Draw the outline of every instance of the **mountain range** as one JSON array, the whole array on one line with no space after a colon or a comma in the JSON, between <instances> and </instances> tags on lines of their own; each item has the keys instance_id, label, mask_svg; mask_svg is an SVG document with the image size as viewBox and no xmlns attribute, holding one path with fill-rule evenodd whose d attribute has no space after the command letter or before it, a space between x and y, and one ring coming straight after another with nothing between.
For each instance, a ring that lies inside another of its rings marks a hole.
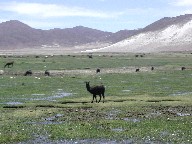
<instances>
[{"instance_id":1,"label":"mountain range","mask_svg":"<svg viewBox=\"0 0 192 144\"><path fill-rule=\"evenodd\" d=\"M116 33L100 31L100 30L93 29L81 26L77 26L72 28L61 29L57 28L48 30L35 29L17 20L11 20L1 23L0 24L0 49L15 49L15 48L19 49L23 48L46 47L71 47L83 45L91 43L107 43L112 44L122 40L130 36L134 32L127 30L120 31Z\"/></svg>"},{"instance_id":2,"label":"mountain range","mask_svg":"<svg viewBox=\"0 0 192 144\"><path fill-rule=\"evenodd\" d=\"M112 45L97 49L90 50L89 52L96 52L94 51L101 52L128 52L139 53L170 52L184 52L188 51L191 52L192 50L192 15L190 14L186 14L188 15L184 15L170 18L166 17L159 20L138 31L137 32L136 34Z\"/></svg>"},{"instance_id":3,"label":"mountain range","mask_svg":"<svg viewBox=\"0 0 192 144\"><path fill-rule=\"evenodd\" d=\"M47 30L36 29L29 26L17 20L12 20L0 23L0 50L5 50L26 49L24 48L31 49L35 48L39 50L47 48L52 49L58 48L64 50L67 48L72 50L78 48L84 47L81 51L88 52L151 52L155 52L178 51L192 51L192 14L188 14L175 17L166 17L159 20L143 28L135 30L121 30L115 33L98 30L81 26L77 26L73 28L60 29L58 28Z\"/></svg>"}]
</instances>

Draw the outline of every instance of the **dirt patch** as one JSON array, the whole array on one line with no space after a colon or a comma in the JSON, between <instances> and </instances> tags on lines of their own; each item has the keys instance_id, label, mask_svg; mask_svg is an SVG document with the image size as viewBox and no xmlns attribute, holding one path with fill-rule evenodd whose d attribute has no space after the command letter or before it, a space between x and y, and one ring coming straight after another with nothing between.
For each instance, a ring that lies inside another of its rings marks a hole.
<instances>
[{"instance_id":1,"label":"dirt patch","mask_svg":"<svg viewBox=\"0 0 192 144\"><path fill-rule=\"evenodd\" d=\"M161 102L167 102L172 101L172 102L176 101L180 101L182 100L178 100L166 99L168 100L164 99L162 100L148 100L145 102L150 102L154 103Z\"/></svg>"},{"instance_id":2,"label":"dirt patch","mask_svg":"<svg viewBox=\"0 0 192 144\"><path fill-rule=\"evenodd\" d=\"M66 70L49 70L50 74L50 78L52 76L72 76L74 78L78 75L92 75L109 74L115 74L132 73L136 73L136 67L120 67L118 68L102 68L100 73L96 73L96 69L86 68L82 69ZM38 77L39 76L44 76L45 71L33 71L33 72L32 76L36 76L37 79ZM154 72L152 71L151 71L151 67L141 67L138 73L145 72ZM5 71L4 75L14 75L23 76L24 74L24 72L12 72L6 73ZM166 70L168 69L161 67L159 67L155 69L158 70ZM47 77L49 77L48 75Z\"/></svg>"},{"instance_id":3,"label":"dirt patch","mask_svg":"<svg viewBox=\"0 0 192 144\"><path fill-rule=\"evenodd\" d=\"M151 113L151 117L153 114L153 116L157 115L156 116L162 115L167 116L192 116L192 106L174 106L176 107L168 106L160 106L158 107L151 107L154 109L154 113Z\"/></svg>"}]
</instances>

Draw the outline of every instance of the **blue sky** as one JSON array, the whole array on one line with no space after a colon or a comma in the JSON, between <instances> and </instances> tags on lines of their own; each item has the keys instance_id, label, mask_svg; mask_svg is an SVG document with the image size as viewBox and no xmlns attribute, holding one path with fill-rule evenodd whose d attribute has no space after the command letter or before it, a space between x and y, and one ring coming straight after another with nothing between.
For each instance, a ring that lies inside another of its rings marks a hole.
<instances>
[{"instance_id":1,"label":"blue sky","mask_svg":"<svg viewBox=\"0 0 192 144\"><path fill-rule=\"evenodd\" d=\"M131 30L135 29L142 28L164 17L172 17L181 15L186 14L192 14L192 0L18 0L11 1L9 0L0 0L0 22L4 22L10 20L18 20L34 28L41 29L65 28L69 28L77 26L83 26L100 30L104 31L115 32L126 29Z\"/></svg>"}]
</instances>

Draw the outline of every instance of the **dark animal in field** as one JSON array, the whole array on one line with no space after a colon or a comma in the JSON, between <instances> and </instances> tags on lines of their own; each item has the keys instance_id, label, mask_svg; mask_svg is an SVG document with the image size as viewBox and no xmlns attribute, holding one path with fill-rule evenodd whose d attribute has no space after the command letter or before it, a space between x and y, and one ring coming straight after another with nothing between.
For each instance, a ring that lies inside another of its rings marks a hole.
<instances>
[{"instance_id":1,"label":"dark animal in field","mask_svg":"<svg viewBox=\"0 0 192 144\"><path fill-rule=\"evenodd\" d=\"M100 73L100 69L98 67L96 70L96 73Z\"/></svg>"},{"instance_id":2,"label":"dark animal in field","mask_svg":"<svg viewBox=\"0 0 192 144\"><path fill-rule=\"evenodd\" d=\"M91 102L92 104L95 98L96 102L97 102L97 100L96 96L99 95L100 97L100 101L99 99L98 104L101 100L101 96L103 96L103 102L104 104L105 97L104 92L105 94L105 87L102 85L94 86L90 86L89 82L84 82L86 83L86 87L87 91L89 91L93 96L93 98Z\"/></svg>"},{"instance_id":3,"label":"dark animal in field","mask_svg":"<svg viewBox=\"0 0 192 144\"><path fill-rule=\"evenodd\" d=\"M14 61L10 62L8 62L4 65L4 69L6 67L10 68L10 66L13 67Z\"/></svg>"},{"instance_id":4,"label":"dark animal in field","mask_svg":"<svg viewBox=\"0 0 192 144\"><path fill-rule=\"evenodd\" d=\"M24 76L30 75L31 76L32 75L32 71L30 70L29 70L25 72Z\"/></svg>"},{"instance_id":5,"label":"dark animal in field","mask_svg":"<svg viewBox=\"0 0 192 144\"><path fill-rule=\"evenodd\" d=\"M92 55L88 55L88 57L92 59L94 57Z\"/></svg>"},{"instance_id":6,"label":"dark animal in field","mask_svg":"<svg viewBox=\"0 0 192 144\"><path fill-rule=\"evenodd\" d=\"M152 72L154 69L154 67L151 67Z\"/></svg>"},{"instance_id":7,"label":"dark animal in field","mask_svg":"<svg viewBox=\"0 0 192 144\"><path fill-rule=\"evenodd\" d=\"M139 67L137 70L136 68L136 72L139 72L140 71Z\"/></svg>"},{"instance_id":8,"label":"dark animal in field","mask_svg":"<svg viewBox=\"0 0 192 144\"><path fill-rule=\"evenodd\" d=\"M50 76L50 73L47 69L44 74L46 75L44 76Z\"/></svg>"},{"instance_id":9,"label":"dark animal in field","mask_svg":"<svg viewBox=\"0 0 192 144\"><path fill-rule=\"evenodd\" d=\"M186 69L187 68L183 67L181 69L182 71Z\"/></svg>"}]
</instances>

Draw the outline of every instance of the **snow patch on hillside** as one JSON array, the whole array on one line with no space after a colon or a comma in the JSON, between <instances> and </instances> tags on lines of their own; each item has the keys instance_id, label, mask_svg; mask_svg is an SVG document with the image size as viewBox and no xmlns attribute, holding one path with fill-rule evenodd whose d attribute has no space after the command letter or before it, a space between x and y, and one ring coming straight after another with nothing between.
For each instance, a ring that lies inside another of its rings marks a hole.
<instances>
[{"instance_id":1,"label":"snow patch on hillside","mask_svg":"<svg viewBox=\"0 0 192 144\"><path fill-rule=\"evenodd\" d=\"M115 44L106 47L95 49L84 51L85 52L152 52L171 51L181 51L185 50L185 48L189 49L190 46L192 51L192 21L189 21L189 22L183 25L172 25L164 29L158 31L142 33L124 40Z\"/></svg>"}]
</instances>

